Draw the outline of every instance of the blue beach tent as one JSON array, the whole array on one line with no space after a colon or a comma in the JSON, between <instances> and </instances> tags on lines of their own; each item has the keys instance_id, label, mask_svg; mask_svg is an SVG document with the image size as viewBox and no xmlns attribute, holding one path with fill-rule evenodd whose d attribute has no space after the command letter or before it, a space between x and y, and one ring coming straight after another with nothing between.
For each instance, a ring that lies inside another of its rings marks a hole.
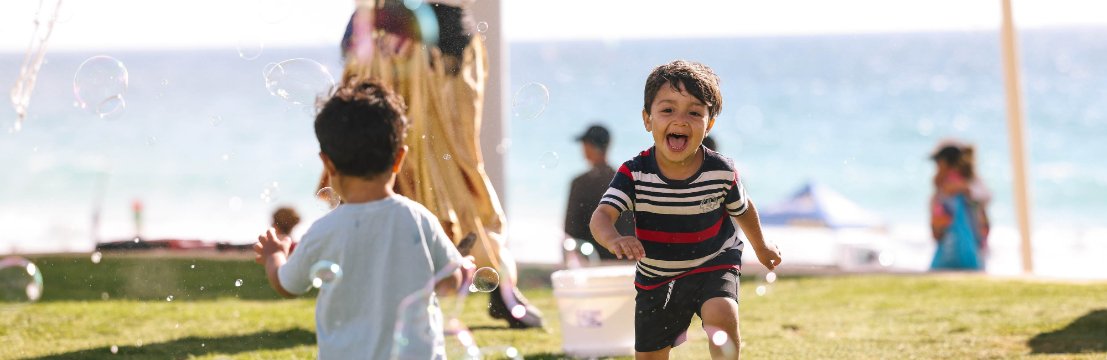
<instances>
[{"instance_id":1,"label":"blue beach tent","mask_svg":"<svg viewBox=\"0 0 1107 360\"><path fill-rule=\"evenodd\" d=\"M765 225L826 227L834 229L847 228L875 228L882 227L886 224L879 216L861 207L844 196L824 185L813 182L808 182L789 199L758 210L761 223Z\"/></svg>"}]
</instances>

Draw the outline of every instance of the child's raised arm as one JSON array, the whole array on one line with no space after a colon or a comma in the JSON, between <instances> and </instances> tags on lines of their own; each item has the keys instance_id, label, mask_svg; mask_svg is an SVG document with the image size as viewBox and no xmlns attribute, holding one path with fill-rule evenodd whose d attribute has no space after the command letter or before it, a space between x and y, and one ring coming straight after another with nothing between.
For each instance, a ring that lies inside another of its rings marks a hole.
<instances>
[{"instance_id":1,"label":"child's raised arm","mask_svg":"<svg viewBox=\"0 0 1107 360\"><path fill-rule=\"evenodd\" d=\"M291 244L291 238L280 239L276 235L274 229L270 228L262 235L258 236L258 242L255 246L255 250L264 262L267 277L270 284L277 293L286 298L293 298L297 297L283 288L280 283L278 272L279 268L287 262L287 258Z\"/></svg>"},{"instance_id":2,"label":"child's raised arm","mask_svg":"<svg viewBox=\"0 0 1107 360\"><path fill-rule=\"evenodd\" d=\"M779 250L775 245L770 246L765 243L762 233L758 214L752 200L748 200L748 208L741 214L734 217L739 226L745 234L750 242L759 260L767 269L772 270L781 263L781 256Z\"/></svg>"},{"instance_id":3,"label":"child's raised arm","mask_svg":"<svg viewBox=\"0 0 1107 360\"><path fill-rule=\"evenodd\" d=\"M615 227L615 222L619 215L618 210L610 205L601 203L594 212L591 218L589 226L593 236L599 244L603 246L620 259L626 258L633 259L639 259L645 257L644 249L640 241L635 236L621 236Z\"/></svg>"}]
</instances>

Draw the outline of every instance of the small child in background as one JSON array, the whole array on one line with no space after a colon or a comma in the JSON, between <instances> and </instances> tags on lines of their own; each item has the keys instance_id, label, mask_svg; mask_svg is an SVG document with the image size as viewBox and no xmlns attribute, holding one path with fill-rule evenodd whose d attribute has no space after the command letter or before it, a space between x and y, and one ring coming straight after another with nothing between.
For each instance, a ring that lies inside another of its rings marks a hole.
<instances>
[{"instance_id":1,"label":"small child in background","mask_svg":"<svg viewBox=\"0 0 1107 360\"><path fill-rule=\"evenodd\" d=\"M393 192L393 185L407 150L404 140L406 121L401 100L385 87L372 81L341 86L318 114L314 126L321 150L320 155L331 187L346 201L315 222L304 235L295 252L290 255L291 239L271 229L259 237L255 249L263 262L270 285L282 296L291 297L305 293L312 288L312 267L324 260L339 265L343 276L321 287L316 303L316 331L320 359L385 359L391 356L399 305L406 296L422 289L447 265L465 262L443 230L437 218L421 205ZM437 336L441 339L441 324L434 324L435 317L404 317L418 323L403 323L405 328L439 329ZM457 270L437 284L437 289L456 289L461 281L461 270ZM406 357L428 359L445 351L441 347L429 345L418 349L426 353L402 355ZM424 310L437 304L422 305ZM444 342L430 341L436 346Z\"/></svg>"},{"instance_id":2,"label":"small child in background","mask_svg":"<svg viewBox=\"0 0 1107 360\"><path fill-rule=\"evenodd\" d=\"M636 287L635 346L638 359L667 359L671 348L682 343L693 315L698 314L712 342L709 346L712 358L737 358L740 339L738 324L738 289L743 243L735 227L741 227L761 263L771 271L781 262L779 250L764 242L757 213L730 160L702 145L721 109L722 101L718 78L711 69L700 63L676 61L655 68L646 81L642 119L646 130L652 134L654 145L620 167L592 217L590 227L596 240L620 258L637 259ZM621 236L614 228L614 221L623 211L634 211L635 236Z\"/></svg>"}]
</instances>

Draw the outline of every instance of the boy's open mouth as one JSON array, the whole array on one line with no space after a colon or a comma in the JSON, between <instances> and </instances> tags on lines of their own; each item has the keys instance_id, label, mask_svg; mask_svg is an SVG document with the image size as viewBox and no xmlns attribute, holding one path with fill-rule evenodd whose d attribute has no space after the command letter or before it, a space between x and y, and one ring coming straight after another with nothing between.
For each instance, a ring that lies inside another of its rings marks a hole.
<instances>
[{"instance_id":1,"label":"boy's open mouth","mask_svg":"<svg viewBox=\"0 0 1107 360\"><path fill-rule=\"evenodd\" d=\"M667 145L671 151L675 152L679 152L683 151L687 147L689 136L686 134L675 133L671 133L666 136L666 141Z\"/></svg>"}]
</instances>

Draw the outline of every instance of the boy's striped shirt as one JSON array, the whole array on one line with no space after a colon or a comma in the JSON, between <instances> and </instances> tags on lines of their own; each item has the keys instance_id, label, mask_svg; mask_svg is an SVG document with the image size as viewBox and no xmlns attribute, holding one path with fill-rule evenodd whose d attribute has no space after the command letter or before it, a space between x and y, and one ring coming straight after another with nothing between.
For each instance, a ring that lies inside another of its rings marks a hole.
<instances>
[{"instance_id":1,"label":"boy's striped shirt","mask_svg":"<svg viewBox=\"0 0 1107 360\"><path fill-rule=\"evenodd\" d=\"M749 206L745 190L730 160L702 146L704 161L699 171L685 180L672 180L664 178L657 165L654 148L644 151L621 166L600 202L618 210L634 212L636 237L642 242L646 256L638 261L635 285L643 289L652 289L684 276L696 273L734 268L739 270L743 245L732 217L743 214Z\"/></svg>"}]
</instances>

